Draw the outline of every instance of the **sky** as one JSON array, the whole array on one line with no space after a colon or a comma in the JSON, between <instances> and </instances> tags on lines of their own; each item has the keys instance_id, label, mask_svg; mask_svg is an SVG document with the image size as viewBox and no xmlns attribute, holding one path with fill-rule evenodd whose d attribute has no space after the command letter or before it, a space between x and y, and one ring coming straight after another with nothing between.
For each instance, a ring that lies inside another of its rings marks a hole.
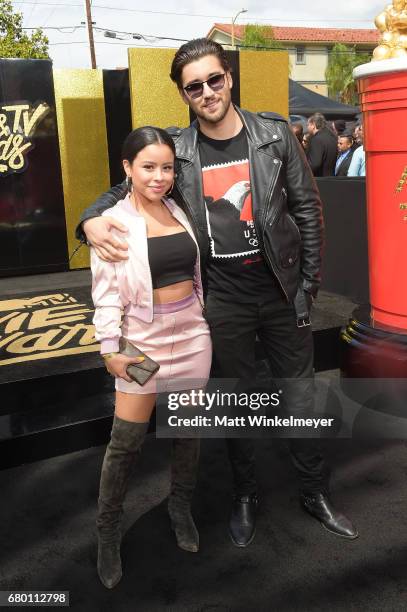
<instances>
[{"instance_id":1,"label":"sky","mask_svg":"<svg viewBox=\"0 0 407 612\"><path fill-rule=\"evenodd\" d=\"M240 9L245 8L248 12L238 16L236 24L257 23L266 25L285 26L352 28L374 28L373 18L387 5L386 0L312 0L312 3L299 0L288 2L281 0L223 0L153 0L149 2L134 0L92 0L92 19L96 29L94 34L97 64L98 68L127 67L127 47L132 46L165 47L179 47L182 42L174 40L161 40L156 37L167 37L179 39L188 39L205 36L215 22L230 23ZM50 55L56 68L90 68L90 57L87 31L81 23L85 21L85 0L12 0L13 8L23 14L23 27L28 28L42 27L50 42ZM104 37L105 30L120 32L115 39ZM132 34L144 35L141 40L133 39Z\"/></svg>"}]
</instances>

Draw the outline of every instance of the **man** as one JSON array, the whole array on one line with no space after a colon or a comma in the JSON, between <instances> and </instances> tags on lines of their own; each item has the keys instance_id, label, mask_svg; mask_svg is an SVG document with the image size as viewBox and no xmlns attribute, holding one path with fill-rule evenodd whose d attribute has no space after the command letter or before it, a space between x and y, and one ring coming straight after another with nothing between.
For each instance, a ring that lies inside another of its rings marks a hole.
<instances>
[{"instance_id":1,"label":"man","mask_svg":"<svg viewBox=\"0 0 407 612\"><path fill-rule=\"evenodd\" d=\"M311 135L309 146L307 150L307 158L312 171L315 177L330 176L334 175L337 153L337 136L328 128L327 123L324 117L321 113L316 113L309 118L307 123L308 127L308 131Z\"/></svg>"},{"instance_id":2,"label":"man","mask_svg":"<svg viewBox=\"0 0 407 612\"><path fill-rule=\"evenodd\" d=\"M338 137L338 155L335 168L335 176L347 176L348 170L352 159L353 153L352 147L353 143L353 138L349 135L343 135Z\"/></svg>"},{"instance_id":3,"label":"man","mask_svg":"<svg viewBox=\"0 0 407 612\"><path fill-rule=\"evenodd\" d=\"M171 129L177 149L176 178L173 195L183 206L195 228L203 263L206 267L207 293L206 311L213 341L216 376L251 381L255 378L255 341L258 334L266 351L274 376L294 380L287 390L289 409L297 415L312 407L313 345L308 310L319 286L320 252L322 244L321 204L312 176L298 142L284 119L272 113L253 114L233 106L231 102L232 75L224 50L218 43L205 39L197 39L184 44L175 54L170 75L184 101L197 116L197 121L185 129ZM291 455L301 481L301 502L304 508L334 533L349 538L357 538L357 532L349 520L333 508L328 497L328 481L323 459L315 440L290 439ZM253 442L248 439L228 439L227 443L234 481L234 496L229 527L231 537L236 546L246 547L254 538L257 498ZM125 189L123 185L113 188L83 214L82 221L88 240L102 257L110 261L125 257L118 249L119 243L108 231L115 224L104 218L92 218L124 196Z\"/></svg>"},{"instance_id":4,"label":"man","mask_svg":"<svg viewBox=\"0 0 407 612\"><path fill-rule=\"evenodd\" d=\"M358 129L358 140L361 144L353 151L352 159L348 171L348 176L365 176L366 172L365 167L365 152L363 144L364 133L363 132L363 127L361 124Z\"/></svg>"}]
</instances>

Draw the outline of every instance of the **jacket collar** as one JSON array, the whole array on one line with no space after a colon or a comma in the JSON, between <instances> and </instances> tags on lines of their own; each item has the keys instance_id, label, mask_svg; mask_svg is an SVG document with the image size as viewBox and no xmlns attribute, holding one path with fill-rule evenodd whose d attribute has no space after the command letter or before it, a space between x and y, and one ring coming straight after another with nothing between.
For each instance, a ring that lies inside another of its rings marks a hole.
<instances>
[{"instance_id":1,"label":"jacket collar","mask_svg":"<svg viewBox=\"0 0 407 612\"><path fill-rule=\"evenodd\" d=\"M262 116L239 108L235 105L235 110L239 115L246 130L248 138L253 144L255 148L260 148L281 140L281 135L276 126L275 122L262 118ZM198 143L199 127L198 122L196 119L190 126L182 130L175 143L177 154L177 158L192 162L198 151Z\"/></svg>"},{"instance_id":2,"label":"jacket collar","mask_svg":"<svg viewBox=\"0 0 407 612\"><path fill-rule=\"evenodd\" d=\"M124 199L120 203L122 208L128 213L133 216L144 218L139 212L130 199L130 194L127 194ZM167 207L173 215L175 211L175 202L170 198L163 196L162 201Z\"/></svg>"}]
</instances>

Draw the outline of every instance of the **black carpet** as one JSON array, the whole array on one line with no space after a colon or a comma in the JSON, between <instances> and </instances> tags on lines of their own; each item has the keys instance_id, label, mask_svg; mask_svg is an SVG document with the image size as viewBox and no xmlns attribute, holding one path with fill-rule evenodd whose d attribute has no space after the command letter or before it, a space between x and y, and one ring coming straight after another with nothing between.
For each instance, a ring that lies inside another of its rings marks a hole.
<instances>
[{"instance_id":1,"label":"black carpet","mask_svg":"<svg viewBox=\"0 0 407 612\"><path fill-rule=\"evenodd\" d=\"M124 579L113 591L108 591L100 584L95 571L96 547L94 525L98 480L104 447L94 448L0 472L1 508L0 589L70 590L72 610L94 611L168 611L179 612L275 610L280 611L406 611L407 523L407 443L398 441L325 440L324 444L334 469L332 480L332 498L357 524L361 536L355 541L343 540L329 533L301 510L298 503L296 479L284 443L278 440L257 440L258 474L261 498L257 536L248 549L235 549L228 537L226 528L230 497L230 476L224 441L204 439L199 484L195 498L194 511L201 536L201 550L197 555L179 551L169 527L164 498L168 491L168 460L170 440L154 440L150 435L142 459L134 475L127 500L123 540Z\"/></svg>"}]
</instances>

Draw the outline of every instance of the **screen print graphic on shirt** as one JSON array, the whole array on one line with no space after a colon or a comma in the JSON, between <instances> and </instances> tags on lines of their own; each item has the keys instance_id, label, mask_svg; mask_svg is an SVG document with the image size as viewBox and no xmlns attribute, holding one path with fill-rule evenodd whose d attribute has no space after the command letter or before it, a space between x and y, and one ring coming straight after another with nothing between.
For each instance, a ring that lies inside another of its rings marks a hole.
<instances>
[{"instance_id":1,"label":"screen print graphic on shirt","mask_svg":"<svg viewBox=\"0 0 407 612\"><path fill-rule=\"evenodd\" d=\"M252 199L250 187L249 159L242 159L226 163L212 164L202 168L208 229L211 246L211 254L214 259L228 259L250 257L248 263L261 259L258 241L254 225L252 209Z\"/></svg>"}]
</instances>

